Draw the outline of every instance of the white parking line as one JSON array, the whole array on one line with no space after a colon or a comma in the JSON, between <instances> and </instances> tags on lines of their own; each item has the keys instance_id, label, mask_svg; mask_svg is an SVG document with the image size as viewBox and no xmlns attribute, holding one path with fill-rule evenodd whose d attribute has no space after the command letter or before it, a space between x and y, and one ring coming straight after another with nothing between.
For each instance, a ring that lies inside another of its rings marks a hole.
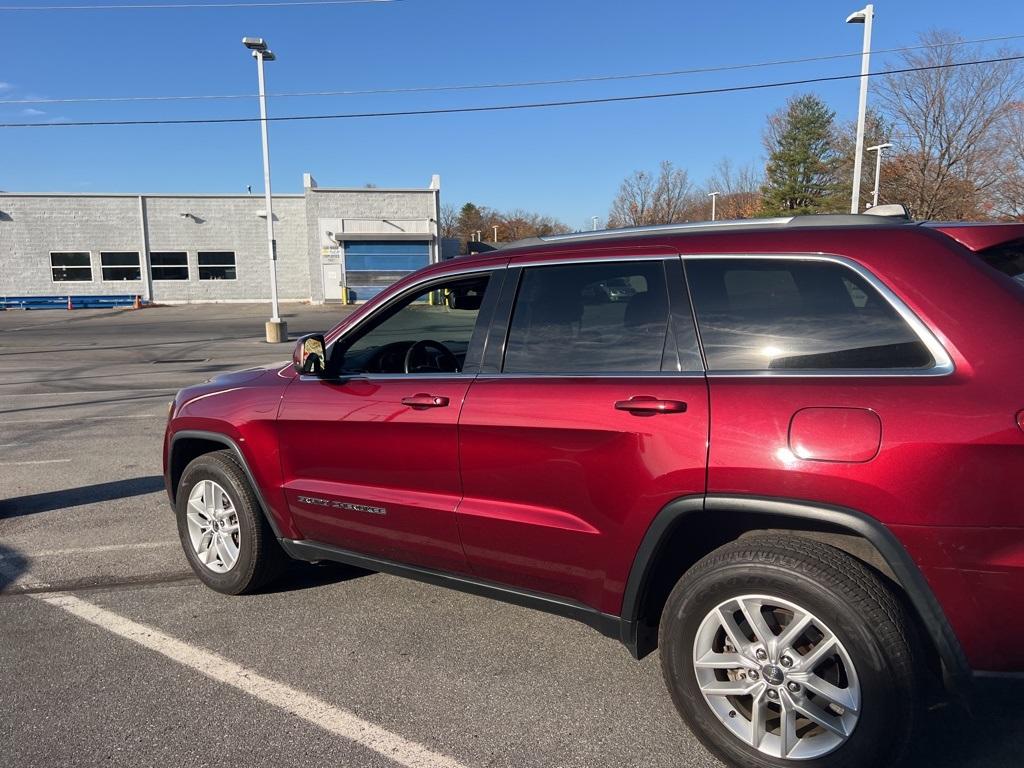
<instances>
[{"instance_id":1,"label":"white parking line","mask_svg":"<svg viewBox=\"0 0 1024 768\"><path fill-rule=\"evenodd\" d=\"M69 459L52 459L50 460L26 460L22 461L0 462L0 466L11 466L34 465L48 464L69 463L73 460Z\"/></svg>"},{"instance_id":2,"label":"white parking line","mask_svg":"<svg viewBox=\"0 0 1024 768\"><path fill-rule=\"evenodd\" d=\"M94 420L135 419L146 418L150 419L158 417L162 414L127 414L99 416L79 416L60 418L42 418L11 420L0 420L0 427L11 424L33 424L43 422L62 422Z\"/></svg>"},{"instance_id":3,"label":"white parking line","mask_svg":"<svg viewBox=\"0 0 1024 768\"><path fill-rule=\"evenodd\" d=\"M32 559L36 558L83 554L90 554L124 550L151 549L176 546L176 541L169 540L165 541L129 544L104 545L89 547L43 550L8 555L0 554L0 561L24 558Z\"/></svg>"},{"instance_id":4,"label":"white parking line","mask_svg":"<svg viewBox=\"0 0 1024 768\"><path fill-rule=\"evenodd\" d=\"M23 397L33 397L37 398L48 397L65 397L69 395L91 395L120 394L140 392L146 392L154 394L174 395L178 390L168 387L161 387L157 388L130 388L95 390L71 390L47 392L17 393L4 393L4 398ZM12 386L22 384L36 384L40 382L9 382L0 385L1 386Z\"/></svg>"},{"instance_id":5,"label":"white parking line","mask_svg":"<svg viewBox=\"0 0 1024 768\"><path fill-rule=\"evenodd\" d=\"M465 768L459 762L398 735L311 695L263 676L257 672L234 663L219 655L186 643L148 626L136 622L66 593L32 595L37 599L64 610L88 622L149 649L220 682L231 686L264 702L280 708L303 720L373 751L392 761L408 768Z\"/></svg>"}]
</instances>

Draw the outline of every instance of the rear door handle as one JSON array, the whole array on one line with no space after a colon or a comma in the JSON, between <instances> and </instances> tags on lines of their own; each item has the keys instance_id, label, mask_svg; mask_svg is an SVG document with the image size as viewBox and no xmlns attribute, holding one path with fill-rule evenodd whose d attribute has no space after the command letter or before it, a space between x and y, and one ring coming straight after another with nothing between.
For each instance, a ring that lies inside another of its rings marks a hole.
<instances>
[{"instance_id":1,"label":"rear door handle","mask_svg":"<svg viewBox=\"0 0 1024 768\"><path fill-rule=\"evenodd\" d=\"M423 409L449 406L449 397L433 395L425 393L418 393L414 395L402 398L401 403L414 409Z\"/></svg>"},{"instance_id":2,"label":"rear door handle","mask_svg":"<svg viewBox=\"0 0 1024 768\"><path fill-rule=\"evenodd\" d=\"M660 414L681 413L687 411L687 404L683 401L659 399L651 396L635 396L627 400L616 401L615 408L619 410L626 411L639 416L651 416Z\"/></svg>"}]
</instances>

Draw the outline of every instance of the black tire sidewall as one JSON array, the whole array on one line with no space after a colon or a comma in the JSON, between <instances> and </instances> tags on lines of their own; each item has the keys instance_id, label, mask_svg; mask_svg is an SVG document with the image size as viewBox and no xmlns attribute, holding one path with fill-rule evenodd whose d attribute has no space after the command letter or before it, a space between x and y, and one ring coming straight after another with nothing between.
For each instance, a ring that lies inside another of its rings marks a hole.
<instances>
[{"instance_id":1,"label":"black tire sidewall","mask_svg":"<svg viewBox=\"0 0 1024 768\"><path fill-rule=\"evenodd\" d=\"M219 461L205 457L200 457L186 468L179 483L176 498L176 516L178 532L182 547L193 570L201 581L216 591L228 594L238 594L246 589L255 570L258 544L256 528L260 524L259 511L252 508L250 489L240 487L235 478L221 466ZM228 494L236 511L239 527L239 555L233 567L224 573L214 572L199 560L191 541L186 516L189 496L196 485L203 480L211 480L219 484Z\"/></svg>"},{"instance_id":2,"label":"black tire sidewall","mask_svg":"<svg viewBox=\"0 0 1024 768\"><path fill-rule=\"evenodd\" d=\"M800 572L768 564L736 563L717 567L686 581L685 588L673 593L666 605L661 645L662 663L667 685L678 710L704 744L727 763L762 768L799 765L816 768L888 764L894 744L906 728L908 692L893 669L884 646L867 622L841 593ZM697 631L707 614L723 601L746 594L763 594L787 600L811 612L835 633L852 658L861 690L861 714L853 733L845 744L823 757L810 760L784 760L772 758L741 742L714 714L700 691L692 661L693 646Z\"/></svg>"}]
</instances>

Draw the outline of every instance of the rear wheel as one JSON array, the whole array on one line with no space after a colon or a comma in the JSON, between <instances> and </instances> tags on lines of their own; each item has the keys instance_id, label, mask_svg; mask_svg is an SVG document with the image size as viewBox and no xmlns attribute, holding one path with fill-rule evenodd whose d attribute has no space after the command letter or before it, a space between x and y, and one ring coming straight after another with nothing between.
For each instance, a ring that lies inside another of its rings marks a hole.
<instances>
[{"instance_id":1,"label":"rear wheel","mask_svg":"<svg viewBox=\"0 0 1024 768\"><path fill-rule=\"evenodd\" d=\"M200 580L215 590L227 594L239 594L256 591L280 575L287 560L265 518L258 502L239 463L230 451L218 451L205 454L192 461L183 472L176 496L176 512L179 537L189 563Z\"/></svg>"},{"instance_id":2,"label":"rear wheel","mask_svg":"<svg viewBox=\"0 0 1024 768\"><path fill-rule=\"evenodd\" d=\"M910 623L899 601L877 575L860 562L834 548L802 538L766 535L740 539L713 552L684 575L668 598L660 625L661 660L665 679L678 710L704 744L727 763L754 768L800 765L836 768L877 764L892 765L903 751L918 721L923 698L913 663Z\"/></svg>"}]
</instances>

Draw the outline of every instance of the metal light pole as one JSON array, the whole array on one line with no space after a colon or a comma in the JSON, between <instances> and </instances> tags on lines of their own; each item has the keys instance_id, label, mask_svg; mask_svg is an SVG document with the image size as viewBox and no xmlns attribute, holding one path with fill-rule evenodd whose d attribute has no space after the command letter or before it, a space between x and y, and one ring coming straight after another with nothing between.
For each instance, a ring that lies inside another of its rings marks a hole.
<instances>
[{"instance_id":1,"label":"metal light pole","mask_svg":"<svg viewBox=\"0 0 1024 768\"><path fill-rule=\"evenodd\" d=\"M890 142L881 144L866 148L866 151L876 151L876 158L873 193L872 198L872 207L878 206L878 201L880 181L880 171L882 155L882 151L893 146Z\"/></svg>"},{"instance_id":2,"label":"metal light pole","mask_svg":"<svg viewBox=\"0 0 1024 768\"><path fill-rule=\"evenodd\" d=\"M287 324L281 320L279 313L276 265L276 242L274 234L267 115L264 70L264 61L274 61L276 57L262 38L244 37L241 41L245 47L252 51L252 55L257 61L261 132L264 175L265 212L267 223L267 237L270 268L270 281L272 312L270 320L266 324L266 341L271 344L287 340Z\"/></svg>"},{"instance_id":3,"label":"metal light pole","mask_svg":"<svg viewBox=\"0 0 1024 768\"><path fill-rule=\"evenodd\" d=\"M852 14L846 19L846 23L863 24L864 28L858 116L851 202L851 213L858 213L860 205L860 189L862 166L862 157L864 149L864 141L871 39L874 10L872 4L868 4L863 9Z\"/></svg>"},{"instance_id":4,"label":"metal light pole","mask_svg":"<svg viewBox=\"0 0 1024 768\"><path fill-rule=\"evenodd\" d=\"M717 197L721 192L712 192L707 194L711 199L712 203L711 214L711 221L716 221L716 203Z\"/></svg>"},{"instance_id":5,"label":"metal light pole","mask_svg":"<svg viewBox=\"0 0 1024 768\"><path fill-rule=\"evenodd\" d=\"M597 216L592 216L592 231L597 231L598 227L599 217Z\"/></svg>"},{"instance_id":6,"label":"metal light pole","mask_svg":"<svg viewBox=\"0 0 1024 768\"><path fill-rule=\"evenodd\" d=\"M498 241L498 226L496 225L494 226L493 227L493 242L496 244Z\"/></svg>"}]
</instances>

